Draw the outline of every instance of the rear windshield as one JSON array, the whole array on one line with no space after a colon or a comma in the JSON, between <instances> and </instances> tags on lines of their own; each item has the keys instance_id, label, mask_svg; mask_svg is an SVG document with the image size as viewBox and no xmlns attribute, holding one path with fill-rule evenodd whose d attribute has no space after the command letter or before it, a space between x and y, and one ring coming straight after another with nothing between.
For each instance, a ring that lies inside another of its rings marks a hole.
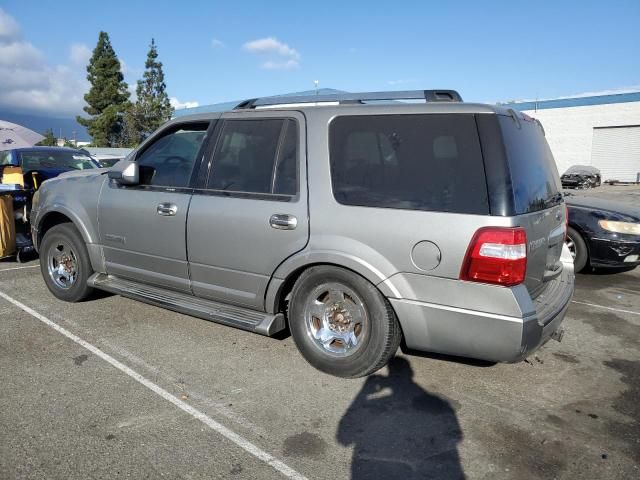
<instances>
[{"instance_id":1,"label":"rear windshield","mask_svg":"<svg viewBox=\"0 0 640 480\"><path fill-rule=\"evenodd\" d=\"M80 152L64 150L41 150L37 151L28 151L19 153L21 166L24 172L35 170L48 169L71 170L80 170L97 168L97 166L90 157Z\"/></svg>"},{"instance_id":2,"label":"rear windshield","mask_svg":"<svg viewBox=\"0 0 640 480\"><path fill-rule=\"evenodd\" d=\"M561 186L556 164L541 127L534 121L521 119L517 123L513 117L498 115L499 121L502 129L513 188L515 207L515 214L520 214L542 210L556 205L562 202Z\"/></svg>"},{"instance_id":3,"label":"rear windshield","mask_svg":"<svg viewBox=\"0 0 640 480\"><path fill-rule=\"evenodd\" d=\"M489 210L484 167L474 115L421 114L423 115L408 115L341 116L332 121L330 128L330 150L332 185L334 196L338 202L347 205L478 214L488 214Z\"/></svg>"}]
</instances>

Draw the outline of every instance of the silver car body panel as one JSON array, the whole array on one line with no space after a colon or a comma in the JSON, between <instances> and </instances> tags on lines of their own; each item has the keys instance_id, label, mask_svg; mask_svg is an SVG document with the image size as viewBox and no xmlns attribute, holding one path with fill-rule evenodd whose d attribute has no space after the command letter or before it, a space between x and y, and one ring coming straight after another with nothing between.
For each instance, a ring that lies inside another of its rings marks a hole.
<instances>
[{"instance_id":1,"label":"silver car body panel","mask_svg":"<svg viewBox=\"0 0 640 480\"><path fill-rule=\"evenodd\" d=\"M191 197L191 193L184 193L161 191L150 191L118 186L115 182L105 182L98 207L98 221L100 238L104 253L106 273L183 291L190 291L190 285L185 244L185 225ZM158 206L165 203L176 206L176 214L169 216L163 216L158 213Z\"/></svg>"}]
</instances>

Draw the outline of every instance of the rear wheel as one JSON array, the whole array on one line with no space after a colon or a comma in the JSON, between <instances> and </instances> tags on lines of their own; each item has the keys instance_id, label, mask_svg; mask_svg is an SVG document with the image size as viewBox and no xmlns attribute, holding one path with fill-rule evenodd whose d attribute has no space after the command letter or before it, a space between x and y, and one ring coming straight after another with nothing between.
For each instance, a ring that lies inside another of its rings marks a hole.
<instances>
[{"instance_id":1,"label":"rear wheel","mask_svg":"<svg viewBox=\"0 0 640 480\"><path fill-rule=\"evenodd\" d=\"M384 366L395 353L401 341L401 331L396 316L386 298L369 282L353 272L332 266L320 266L310 268L302 274L294 286L289 307L289 325L294 340L300 352L309 363L323 372L340 377L352 378L364 376L374 372Z\"/></svg>"},{"instance_id":2,"label":"rear wheel","mask_svg":"<svg viewBox=\"0 0 640 480\"><path fill-rule=\"evenodd\" d=\"M569 227L568 229L566 243L574 260L574 269L576 273L582 271L586 266L588 262L588 250L585 242L581 235L573 228Z\"/></svg>"},{"instance_id":3,"label":"rear wheel","mask_svg":"<svg viewBox=\"0 0 640 480\"><path fill-rule=\"evenodd\" d=\"M93 289L87 285L88 278L93 273L85 243L77 229L70 223L64 223L53 227L45 233L40 250L40 265L42 274L46 284L53 295L62 300L70 302L77 302L83 300L92 293Z\"/></svg>"}]
</instances>

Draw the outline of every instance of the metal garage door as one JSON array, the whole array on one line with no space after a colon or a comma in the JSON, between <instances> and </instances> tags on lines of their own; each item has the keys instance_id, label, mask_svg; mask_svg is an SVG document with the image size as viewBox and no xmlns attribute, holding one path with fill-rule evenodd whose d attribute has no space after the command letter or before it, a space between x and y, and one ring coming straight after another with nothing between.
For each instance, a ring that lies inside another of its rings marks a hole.
<instances>
[{"instance_id":1,"label":"metal garage door","mask_svg":"<svg viewBox=\"0 0 640 480\"><path fill-rule=\"evenodd\" d=\"M601 170L602 180L637 181L640 173L640 126L611 127L595 127L593 133L593 139L591 165Z\"/></svg>"}]
</instances>

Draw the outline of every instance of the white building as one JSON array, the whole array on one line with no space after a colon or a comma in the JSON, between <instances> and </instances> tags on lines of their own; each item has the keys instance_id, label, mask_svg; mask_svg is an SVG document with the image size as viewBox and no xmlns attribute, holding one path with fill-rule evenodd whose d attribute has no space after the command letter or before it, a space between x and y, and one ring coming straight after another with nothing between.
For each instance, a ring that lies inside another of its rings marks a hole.
<instances>
[{"instance_id":1,"label":"white building","mask_svg":"<svg viewBox=\"0 0 640 480\"><path fill-rule=\"evenodd\" d=\"M556 160L560 175L572 165L592 165L602 172L602 181L615 180L632 182L640 181L640 91L626 93L568 98L530 102L516 102L503 105L508 108L514 108L540 120L545 130L547 139Z\"/></svg>"}]
</instances>

